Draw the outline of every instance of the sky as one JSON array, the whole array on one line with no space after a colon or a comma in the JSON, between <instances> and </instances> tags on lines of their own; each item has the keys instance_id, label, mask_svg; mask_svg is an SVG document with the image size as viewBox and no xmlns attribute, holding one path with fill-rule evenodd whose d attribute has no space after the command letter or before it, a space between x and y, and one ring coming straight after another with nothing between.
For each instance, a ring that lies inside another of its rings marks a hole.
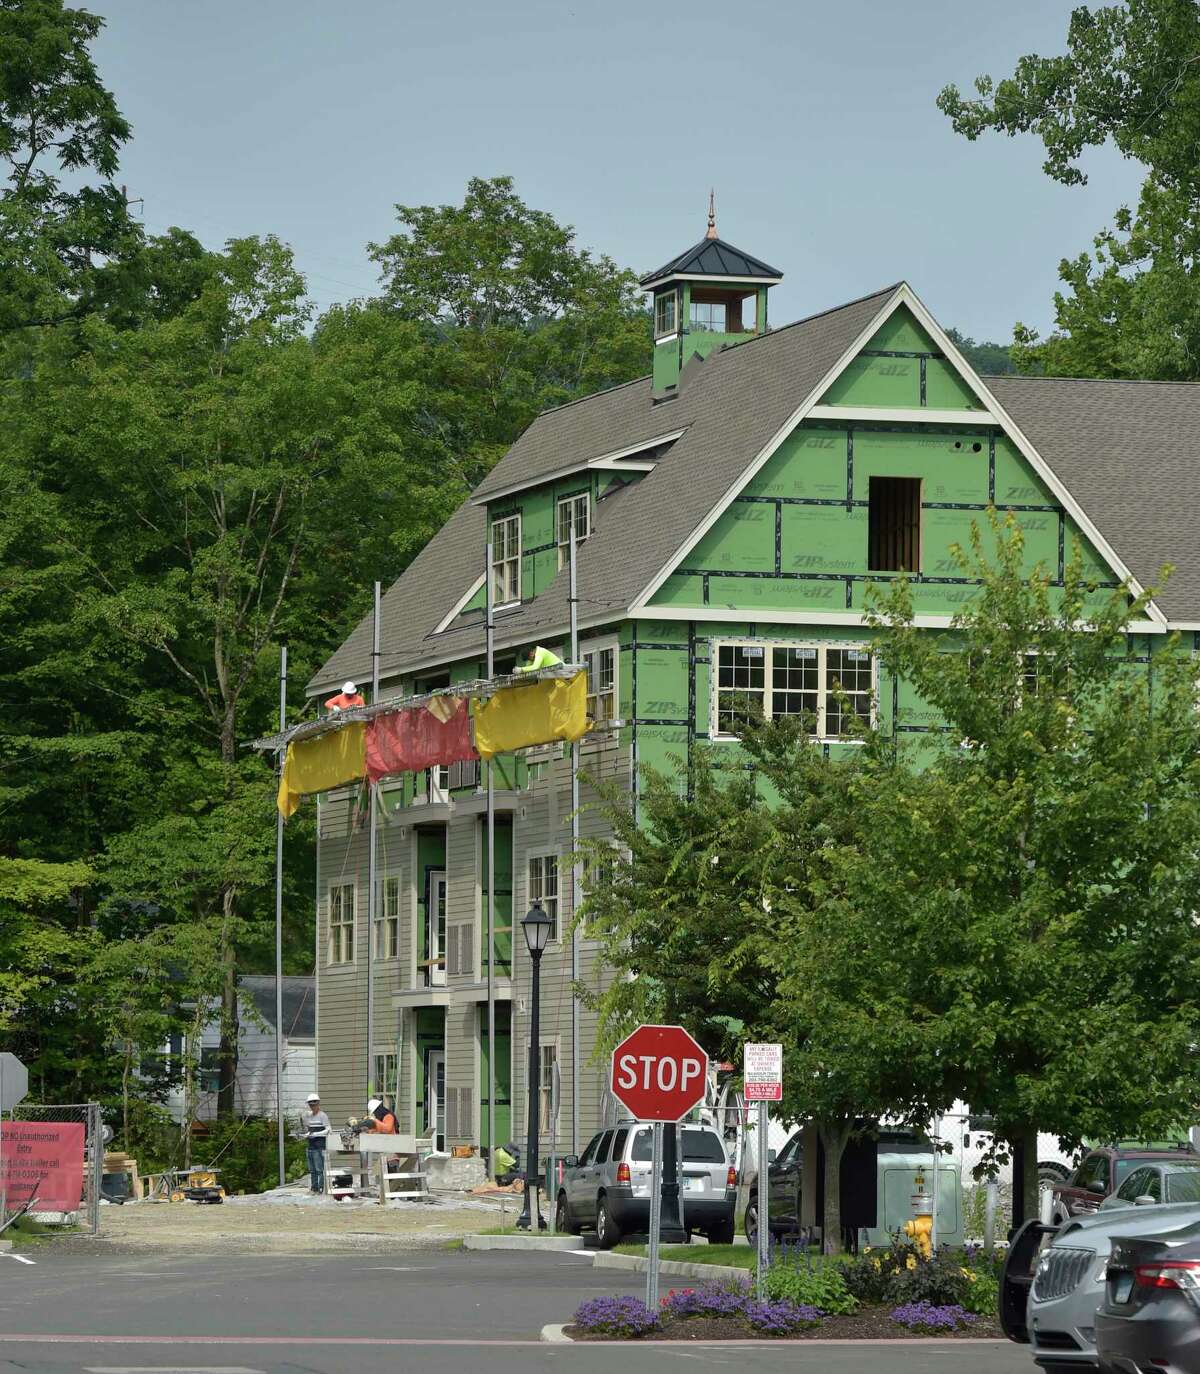
<instances>
[{"instance_id":1,"label":"sky","mask_svg":"<svg viewBox=\"0 0 1200 1374\"><path fill-rule=\"evenodd\" d=\"M703 237L709 187L715 188L720 236L784 271L770 308L776 326L905 278L941 322L980 339L1009 340L1016 320L1045 331L1052 323L1058 261L1086 249L1117 206L1135 199L1140 169L1109 148L1089 156L1087 187L1063 188L1044 175L1039 140L990 136L972 144L954 133L933 102L945 83L967 88L979 73L1006 76L1022 53L1061 53L1073 0L838 0L697 0L668 6L659 0L423 0L83 0L108 22L94 49L101 74L135 128L120 173L152 233L180 224L214 247L233 235L275 233L292 245L318 307L376 291L377 275L366 246L395 232L395 204L458 203L471 176L512 175L522 199L575 227L580 244L644 274Z\"/></svg>"}]
</instances>

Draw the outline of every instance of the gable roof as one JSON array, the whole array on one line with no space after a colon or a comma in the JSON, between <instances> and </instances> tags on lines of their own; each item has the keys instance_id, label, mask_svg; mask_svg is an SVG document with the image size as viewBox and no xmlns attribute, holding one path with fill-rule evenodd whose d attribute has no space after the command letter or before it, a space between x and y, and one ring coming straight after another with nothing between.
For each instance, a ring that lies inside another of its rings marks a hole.
<instances>
[{"instance_id":1,"label":"gable roof","mask_svg":"<svg viewBox=\"0 0 1200 1374\"><path fill-rule=\"evenodd\" d=\"M740 279L764 279L775 281L782 279L783 273L755 257L718 238L706 237L656 271L648 274L640 279L640 285L646 287L653 283L677 275L719 276Z\"/></svg>"},{"instance_id":2,"label":"gable roof","mask_svg":"<svg viewBox=\"0 0 1200 1374\"><path fill-rule=\"evenodd\" d=\"M483 614L463 615L441 632L437 630L483 572L487 514L478 499L493 490L545 481L568 462L585 461L683 431L642 480L597 501L591 536L577 550L581 630L618 619L643 602L749 477L750 473L892 310L906 303L940 336L942 332L904 282L693 361L676 398L654 404L646 377L540 415L382 598L381 677L484 654ZM949 341L945 350L993 412L1078 516L1083 531L1143 586L1157 585L1164 560L1177 568L1150 615L1200 629L1200 562L1194 555L1193 513L1200 502L1200 384L976 376ZM496 652L540 638L559 643L569 621L565 571L534 599L496 617ZM368 614L311 680L314 693L369 672L372 625Z\"/></svg>"},{"instance_id":3,"label":"gable roof","mask_svg":"<svg viewBox=\"0 0 1200 1374\"><path fill-rule=\"evenodd\" d=\"M1116 548L1142 587L1159 586L1162 564L1173 564L1174 571L1154 600L1172 623L1200 624L1200 553L1195 532L1196 511L1200 508L1200 383L999 376L985 378L988 387Z\"/></svg>"},{"instance_id":4,"label":"gable roof","mask_svg":"<svg viewBox=\"0 0 1200 1374\"><path fill-rule=\"evenodd\" d=\"M556 471L572 451L589 458L677 428L686 431L643 479L597 503L591 537L579 546L577 564L582 626L621 616L663 565L667 551L677 550L736 482L752 458L786 422L800 399L812 391L899 289L894 286L710 355L691 372L675 399L653 405L648 377L539 416L475 493ZM483 654L483 617L465 618L435 637L437 626L482 570L486 537L486 510L468 499L381 599L381 677L454 658ZM496 650L561 631L568 621L567 578L563 572L535 600L496 617ZM309 690L314 693L369 672L372 625L368 614L311 680Z\"/></svg>"},{"instance_id":5,"label":"gable roof","mask_svg":"<svg viewBox=\"0 0 1200 1374\"><path fill-rule=\"evenodd\" d=\"M314 1040L316 1015L315 980L313 976L285 976L282 980L283 1029L285 1038L292 1042ZM239 988L248 995L269 1029L273 1031L275 1024L275 981L273 976L245 975L238 978Z\"/></svg>"}]
</instances>

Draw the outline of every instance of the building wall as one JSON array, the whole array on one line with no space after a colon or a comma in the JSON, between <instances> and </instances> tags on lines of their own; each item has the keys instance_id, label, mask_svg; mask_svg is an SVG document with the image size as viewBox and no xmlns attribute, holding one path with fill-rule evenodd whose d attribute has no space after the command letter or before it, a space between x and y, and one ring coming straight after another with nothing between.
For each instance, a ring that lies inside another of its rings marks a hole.
<instances>
[{"instance_id":1,"label":"building wall","mask_svg":"<svg viewBox=\"0 0 1200 1374\"><path fill-rule=\"evenodd\" d=\"M244 1012L239 1031L239 1055L234 1110L240 1116L274 1117L276 1109L275 1049L274 1029L253 1023ZM316 1050L313 1041L290 1041L285 1039L283 1050L283 1109L286 1117L294 1117L304 1110L306 1097L315 1087ZM214 1000L211 1017L201 1034L200 1049L206 1058L214 1058L220 1043L219 1006ZM217 1113L217 1093L199 1091L195 1106L195 1120L215 1120ZM184 1101L183 1088L175 1088L167 1095L164 1106L177 1121L182 1116Z\"/></svg>"}]
</instances>

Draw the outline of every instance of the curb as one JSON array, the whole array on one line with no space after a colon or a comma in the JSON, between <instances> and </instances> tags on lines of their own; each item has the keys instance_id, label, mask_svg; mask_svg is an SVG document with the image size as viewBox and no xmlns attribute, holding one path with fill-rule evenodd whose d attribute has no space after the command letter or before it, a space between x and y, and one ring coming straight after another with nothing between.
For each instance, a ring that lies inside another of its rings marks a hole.
<instances>
[{"instance_id":1,"label":"curb","mask_svg":"<svg viewBox=\"0 0 1200 1374\"><path fill-rule=\"evenodd\" d=\"M567 1235L497 1234L493 1235L467 1235L461 1238L464 1250L483 1251L568 1251L579 1247L578 1238Z\"/></svg>"},{"instance_id":2,"label":"curb","mask_svg":"<svg viewBox=\"0 0 1200 1374\"><path fill-rule=\"evenodd\" d=\"M13 1248L13 1242L11 1239L0 1237L0 1253L11 1251Z\"/></svg>"},{"instance_id":3,"label":"curb","mask_svg":"<svg viewBox=\"0 0 1200 1374\"><path fill-rule=\"evenodd\" d=\"M740 1267L678 1261L664 1261L659 1262L659 1274L674 1277L726 1279L745 1279L753 1272ZM629 1272L644 1272L649 1264L646 1257L599 1251L593 1257L593 1267L623 1270Z\"/></svg>"},{"instance_id":4,"label":"curb","mask_svg":"<svg viewBox=\"0 0 1200 1374\"><path fill-rule=\"evenodd\" d=\"M571 1338L565 1335L565 1328L563 1324L547 1324L541 1328L540 1341L547 1343L574 1343Z\"/></svg>"}]
</instances>

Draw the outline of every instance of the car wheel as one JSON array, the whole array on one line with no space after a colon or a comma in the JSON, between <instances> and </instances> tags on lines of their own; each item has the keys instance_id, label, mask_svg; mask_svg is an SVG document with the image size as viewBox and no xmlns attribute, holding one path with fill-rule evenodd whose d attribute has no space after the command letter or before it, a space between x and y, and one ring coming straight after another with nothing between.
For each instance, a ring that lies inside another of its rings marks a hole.
<instances>
[{"instance_id":1,"label":"car wheel","mask_svg":"<svg viewBox=\"0 0 1200 1374\"><path fill-rule=\"evenodd\" d=\"M707 1232L707 1238L710 1244L728 1245L733 1243L735 1236L735 1222L731 1219L724 1222L710 1226Z\"/></svg>"},{"instance_id":2,"label":"car wheel","mask_svg":"<svg viewBox=\"0 0 1200 1374\"><path fill-rule=\"evenodd\" d=\"M598 1204L596 1224L597 1241L599 1248L607 1250L613 1248L620 1240L621 1234L610 1212L606 1198L601 1198Z\"/></svg>"},{"instance_id":3,"label":"car wheel","mask_svg":"<svg viewBox=\"0 0 1200 1374\"><path fill-rule=\"evenodd\" d=\"M581 1225L571 1220L565 1192L559 1194L557 1199L555 1224L558 1232L573 1235L580 1235Z\"/></svg>"},{"instance_id":4,"label":"car wheel","mask_svg":"<svg viewBox=\"0 0 1200 1374\"><path fill-rule=\"evenodd\" d=\"M1039 1182L1052 1187L1065 1181L1069 1178L1071 1173L1070 1169L1059 1163L1052 1161L1039 1161L1038 1166L1038 1174Z\"/></svg>"},{"instance_id":5,"label":"car wheel","mask_svg":"<svg viewBox=\"0 0 1200 1374\"><path fill-rule=\"evenodd\" d=\"M757 1201L751 1200L747 1206L744 1219L744 1233L751 1245L757 1245L758 1219Z\"/></svg>"}]
</instances>

